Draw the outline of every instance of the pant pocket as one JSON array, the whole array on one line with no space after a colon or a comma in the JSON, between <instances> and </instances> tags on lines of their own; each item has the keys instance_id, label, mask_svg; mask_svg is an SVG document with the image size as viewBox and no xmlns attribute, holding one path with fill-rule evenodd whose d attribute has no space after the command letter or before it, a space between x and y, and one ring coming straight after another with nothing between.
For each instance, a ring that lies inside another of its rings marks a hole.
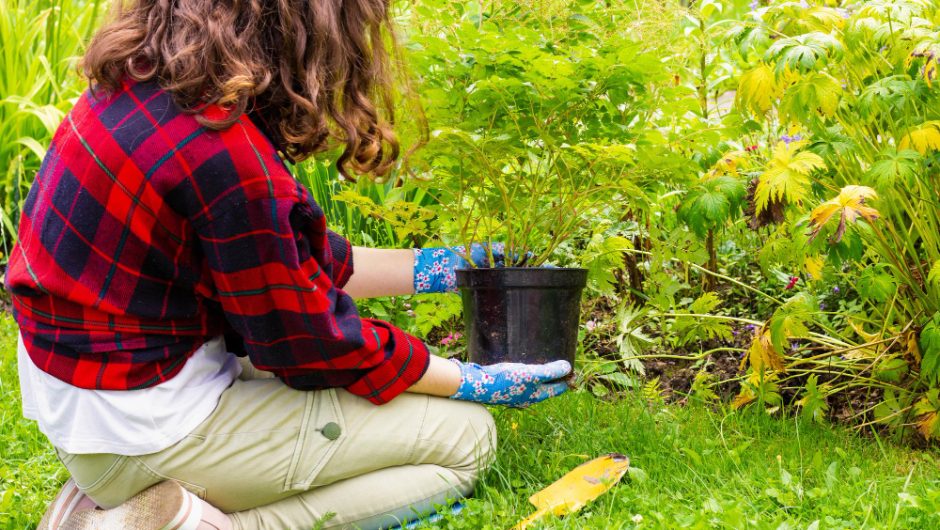
<instances>
[{"instance_id":1,"label":"pant pocket","mask_svg":"<svg viewBox=\"0 0 940 530\"><path fill-rule=\"evenodd\" d=\"M307 392L303 416L286 477L285 489L289 490L304 491L309 490L314 483L317 476L343 442L347 435L347 428L334 389Z\"/></svg>"}]
</instances>

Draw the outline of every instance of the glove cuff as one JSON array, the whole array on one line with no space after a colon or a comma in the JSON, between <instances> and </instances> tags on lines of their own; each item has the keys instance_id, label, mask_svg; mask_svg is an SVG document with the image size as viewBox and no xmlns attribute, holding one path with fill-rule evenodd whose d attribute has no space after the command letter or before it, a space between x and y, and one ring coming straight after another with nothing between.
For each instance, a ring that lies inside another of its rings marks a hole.
<instances>
[{"instance_id":1,"label":"glove cuff","mask_svg":"<svg viewBox=\"0 0 940 530\"><path fill-rule=\"evenodd\" d=\"M431 247L427 248L414 248L414 287L415 293L433 293L456 292L456 269L466 265L465 261L453 250L447 247ZM462 247L458 247L456 252L462 252Z\"/></svg>"}]
</instances>

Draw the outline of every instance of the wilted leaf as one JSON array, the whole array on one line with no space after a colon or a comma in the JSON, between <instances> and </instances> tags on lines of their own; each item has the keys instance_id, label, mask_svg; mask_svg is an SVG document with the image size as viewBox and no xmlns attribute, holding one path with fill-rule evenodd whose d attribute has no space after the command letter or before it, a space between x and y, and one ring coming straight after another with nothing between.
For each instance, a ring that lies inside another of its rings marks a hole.
<instances>
[{"instance_id":1,"label":"wilted leaf","mask_svg":"<svg viewBox=\"0 0 940 530\"><path fill-rule=\"evenodd\" d=\"M754 371L762 372L766 369L777 371L785 371L784 359L774 347L770 330L763 325L755 334L748 352L746 360ZM744 366L744 362L742 362L741 370Z\"/></svg>"},{"instance_id":2,"label":"wilted leaf","mask_svg":"<svg viewBox=\"0 0 940 530\"><path fill-rule=\"evenodd\" d=\"M725 175L737 175L740 169L748 168L750 161L749 154L745 151L737 150L728 152L722 155L719 159L713 166L708 175L714 177Z\"/></svg>"},{"instance_id":3,"label":"wilted leaf","mask_svg":"<svg viewBox=\"0 0 940 530\"><path fill-rule=\"evenodd\" d=\"M848 224L856 221L860 216L871 222L879 217L878 211L865 205L865 201L870 198L877 198L876 192L871 188L864 186L851 185L843 188L837 197L822 204L813 210L810 216L810 230L809 234L811 242L818 235L823 226L827 224L832 217L838 214L839 223L834 234L830 239L830 243L838 243L842 238Z\"/></svg>"},{"instance_id":4,"label":"wilted leaf","mask_svg":"<svg viewBox=\"0 0 940 530\"><path fill-rule=\"evenodd\" d=\"M914 405L914 412L918 417L917 424L917 428L925 438L935 438L940 437L940 389L932 388L926 392L922 398Z\"/></svg>"},{"instance_id":5,"label":"wilted leaf","mask_svg":"<svg viewBox=\"0 0 940 530\"><path fill-rule=\"evenodd\" d=\"M774 410L781 404L782 399L779 393L779 388L776 382L776 375L771 373L765 373L761 371L756 371L752 370L748 377L742 384L740 392L733 400L731 404L732 408L736 410L741 408L758 400L775 408L768 409L768 412Z\"/></svg>"}]
</instances>

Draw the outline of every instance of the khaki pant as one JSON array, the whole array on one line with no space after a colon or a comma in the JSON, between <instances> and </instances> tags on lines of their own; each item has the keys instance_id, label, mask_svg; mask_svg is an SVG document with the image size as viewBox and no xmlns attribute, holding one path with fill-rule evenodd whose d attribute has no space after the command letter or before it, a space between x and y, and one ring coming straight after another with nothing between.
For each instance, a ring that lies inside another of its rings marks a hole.
<instances>
[{"instance_id":1,"label":"khaki pant","mask_svg":"<svg viewBox=\"0 0 940 530\"><path fill-rule=\"evenodd\" d=\"M276 379L256 378L259 373L249 370L224 393L216 410L195 430L178 443L158 453L133 457L108 454L58 454L80 488L103 508L114 507L146 488L167 479L175 480L223 511L231 514L237 529L309 529L328 518L322 528L381 528L431 512L434 506L470 494L481 470L491 461L495 447L495 427L486 408L472 403L406 393L380 407L342 390L294 391Z\"/></svg>"}]
</instances>

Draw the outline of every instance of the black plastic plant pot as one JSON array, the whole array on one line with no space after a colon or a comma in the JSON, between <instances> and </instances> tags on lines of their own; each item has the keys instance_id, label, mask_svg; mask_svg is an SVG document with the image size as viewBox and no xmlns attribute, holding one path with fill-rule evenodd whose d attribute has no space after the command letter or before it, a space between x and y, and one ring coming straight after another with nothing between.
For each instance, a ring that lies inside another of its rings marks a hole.
<instances>
[{"instance_id":1,"label":"black plastic plant pot","mask_svg":"<svg viewBox=\"0 0 940 530\"><path fill-rule=\"evenodd\" d=\"M462 297L470 361L483 365L510 362L537 364L566 359L573 367L577 344L581 294L587 282L587 270L576 268L508 268L457 269L457 281Z\"/></svg>"}]
</instances>

